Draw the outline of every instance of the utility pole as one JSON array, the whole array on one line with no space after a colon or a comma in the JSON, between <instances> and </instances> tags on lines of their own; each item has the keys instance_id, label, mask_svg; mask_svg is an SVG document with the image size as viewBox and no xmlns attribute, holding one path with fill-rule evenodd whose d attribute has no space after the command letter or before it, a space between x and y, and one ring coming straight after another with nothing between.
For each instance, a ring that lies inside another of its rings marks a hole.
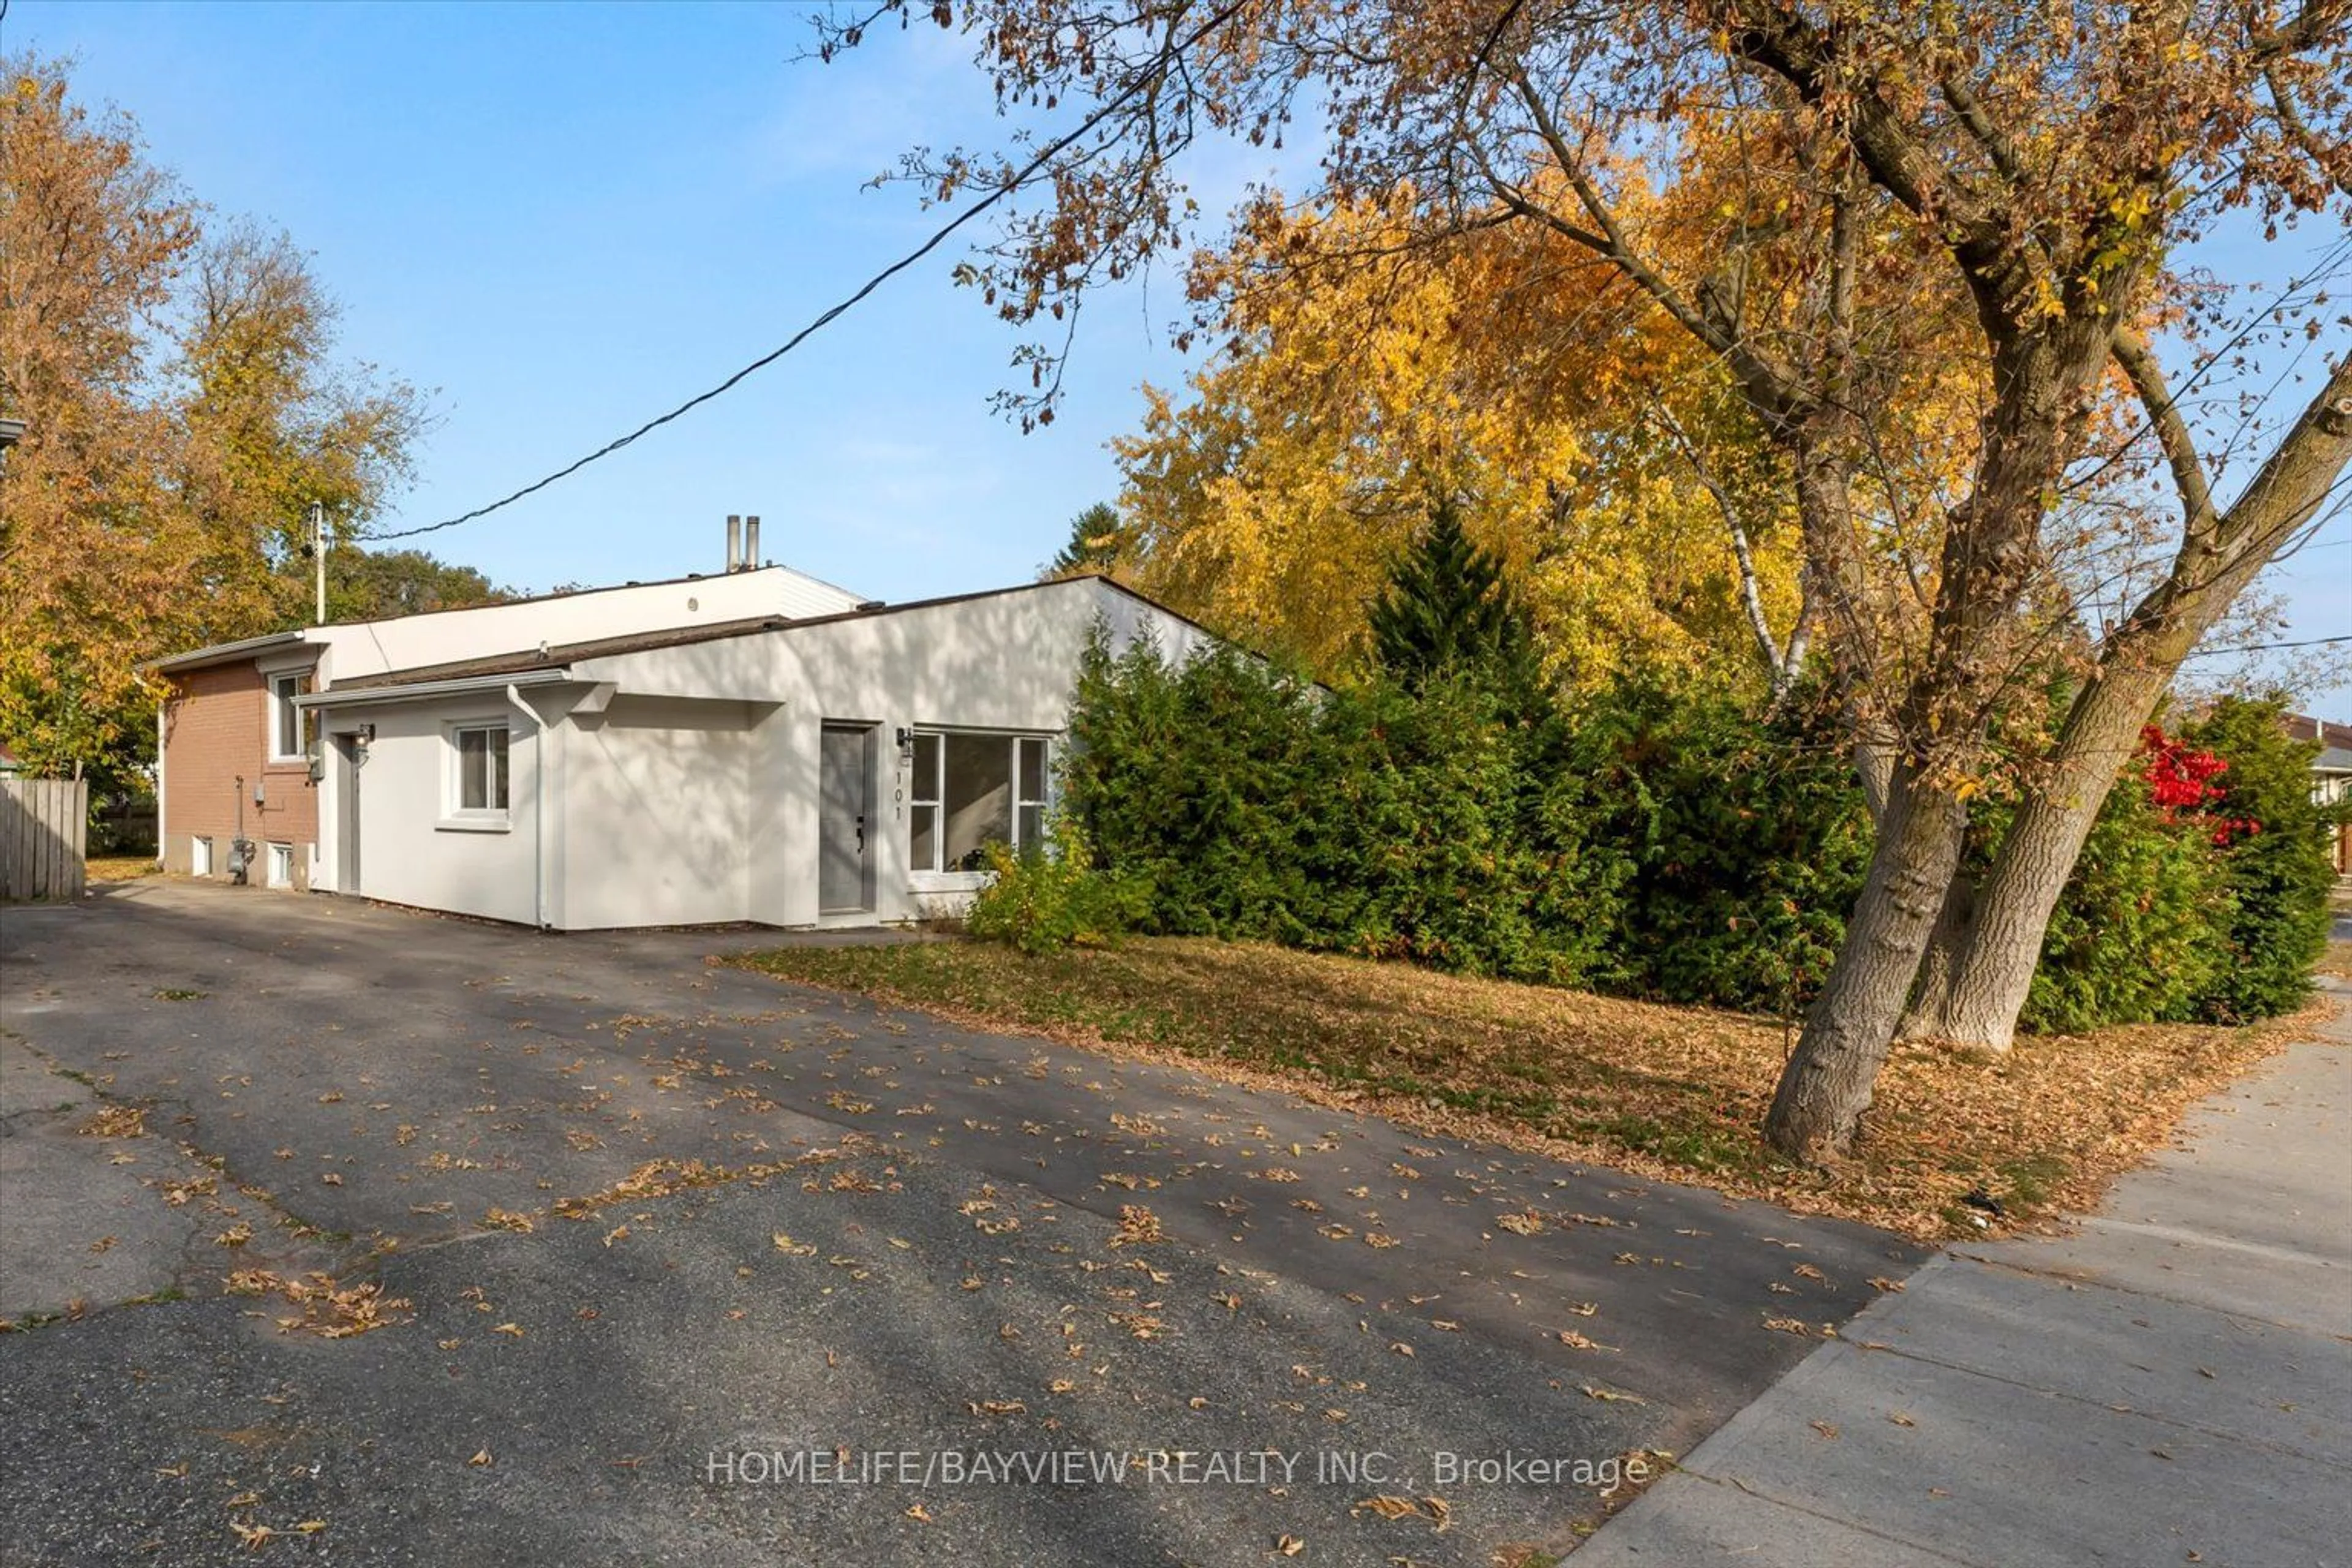
<instances>
[{"instance_id":1,"label":"utility pole","mask_svg":"<svg viewBox=\"0 0 2352 1568\"><path fill-rule=\"evenodd\" d=\"M324 625L327 619L327 561L328 544L323 503L315 500L310 504L310 514L311 551L314 562L316 624Z\"/></svg>"}]
</instances>

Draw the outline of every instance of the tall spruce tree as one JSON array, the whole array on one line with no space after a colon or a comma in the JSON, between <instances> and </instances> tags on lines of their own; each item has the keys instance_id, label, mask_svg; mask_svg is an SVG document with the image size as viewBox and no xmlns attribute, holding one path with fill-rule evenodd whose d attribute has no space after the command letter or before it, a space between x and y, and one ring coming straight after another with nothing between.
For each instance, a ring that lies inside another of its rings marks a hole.
<instances>
[{"instance_id":1,"label":"tall spruce tree","mask_svg":"<svg viewBox=\"0 0 2352 1568\"><path fill-rule=\"evenodd\" d=\"M1072 519L1070 537L1043 574L1049 580L1095 573L1108 574L1118 563L1124 536L1122 522L1116 510L1107 502L1093 503Z\"/></svg>"},{"instance_id":2,"label":"tall spruce tree","mask_svg":"<svg viewBox=\"0 0 2352 1568\"><path fill-rule=\"evenodd\" d=\"M1472 543L1463 531L1456 504L1449 496L1433 500L1429 521L1413 544L1391 568L1390 581L1370 613L1374 651L1381 667L1406 687L1416 687L1439 675L1481 674L1513 690L1533 689L1535 665L1532 631L1526 609L1506 577L1501 559Z\"/></svg>"}]
</instances>

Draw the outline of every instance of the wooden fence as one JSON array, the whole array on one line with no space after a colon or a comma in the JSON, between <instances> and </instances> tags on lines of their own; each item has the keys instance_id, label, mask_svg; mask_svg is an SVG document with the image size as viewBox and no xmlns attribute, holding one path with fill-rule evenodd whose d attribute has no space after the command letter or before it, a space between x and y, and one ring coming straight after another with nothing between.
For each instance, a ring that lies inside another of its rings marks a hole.
<instances>
[{"instance_id":1,"label":"wooden fence","mask_svg":"<svg viewBox=\"0 0 2352 1568\"><path fill-rule=\"evenodd\" d=\"M41 779L0 779L0 900L79 900L84 893L88 788L87 780Z\"/></svg>"}]
</instances>

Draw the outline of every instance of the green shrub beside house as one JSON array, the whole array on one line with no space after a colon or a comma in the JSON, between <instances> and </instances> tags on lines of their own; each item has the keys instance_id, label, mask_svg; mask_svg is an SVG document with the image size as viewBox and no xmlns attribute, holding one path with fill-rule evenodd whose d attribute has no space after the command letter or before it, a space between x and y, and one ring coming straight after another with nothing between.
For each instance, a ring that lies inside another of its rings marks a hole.
<instances>
[{"instance_id":1,"label":"green shrub beside house","mask_svg":"<svg viewBox=\"0 0 2352 1568\"><path fill-rule=\"evenodd\" d=\"M1870 825L1835 730L1801 695L1761 714L1743 694L1666 679L1634 679L1571 709L1465 668L1332 690L1229 648L1171 668L1144 645L1114 660L1098 647L1084 663L1064 763L1062 808L1091 861L1006 872L973 913L974 931L1006 935L1026 949L1108 939L1119 930L1244 940L1416 963L1452 971L1788 1016L1802 1010L1826 973L1870 855ZM2279 702L2225 700L2166 742L2219 761L2193 805L2158 798L2145 755L2113 791L2053 921L2024 1023L2047 1033L2134 1022L2242 1022L2291 1010L2304 1001L2328 929L2328 826L2343 811L2314 805L2308 784L2309 744L2287 738Z\"/></svg>"}]
</instances>

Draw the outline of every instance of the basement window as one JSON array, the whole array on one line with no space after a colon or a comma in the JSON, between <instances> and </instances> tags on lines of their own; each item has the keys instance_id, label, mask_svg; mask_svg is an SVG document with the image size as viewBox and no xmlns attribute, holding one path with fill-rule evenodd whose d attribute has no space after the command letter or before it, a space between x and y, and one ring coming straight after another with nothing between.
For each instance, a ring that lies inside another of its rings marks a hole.
<instances>
[{"instance_id":1,"label":"basement window","mask_svg":"<svg viewBox=\"0 0 2352 1568\"><path fill-rule=\"evenodd\" d=\"M266 875L267 886L276 889L290 889L293 885L293 847L289 843L268 843Z\"/></svg>"},{"instance_id":2,"label":"basement window","mask_svg":"<svg viewBox=\"0 0 2352 1568\"><path fill-rule=\"evenodd\" d=\"M969 872L985 869L985 846L1003 842L1018 852L1042 844L1049 773L1046 737L930 731L914 732L909 792L909 868L915 872Z\"/></svg>"},{"instance_id":3,"label":"basement window","mask_svg":"<svg viewBox=\"0 0 2352 1568\"><path fill-rule=\"evenodd\" d=\"M446 826L502 827L506 825L509 802L509 729L506 723L454 724L448 731L450 748L449 808L444 819Z\"/></svg>"},{"instance_id":4,"label":"basement window","mask_svg":"<svg viewBox=\"0 0 2352 1568\"><path fill-rule=\"evenodd\" d=\"M316 719L295 705L295 699L312 692L312 673L306 670L277 674L269 677L270 757L273 762L300 762L308 759Z\"/></svg>"},{"instance_id":5,"label":"basement window","mask_svg":"<svg viewBox=\"0 0 2352 1568\"><path fill-rule=\"evenodd\" d=\"M208 878L214 876L214 840L209 837L197 836L192 838L190 871L193 877Z\"/></svg>"}]
</instances>

